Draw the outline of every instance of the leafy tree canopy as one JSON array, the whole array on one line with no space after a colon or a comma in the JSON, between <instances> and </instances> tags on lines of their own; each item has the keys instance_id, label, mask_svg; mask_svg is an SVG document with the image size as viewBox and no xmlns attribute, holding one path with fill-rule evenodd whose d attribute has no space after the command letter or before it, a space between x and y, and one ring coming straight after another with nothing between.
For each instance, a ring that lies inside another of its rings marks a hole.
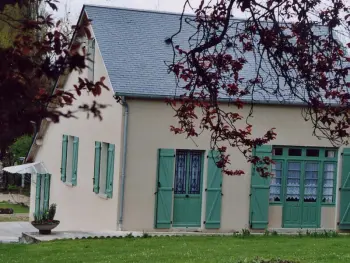
<instances>
[{"instance_id":1,"label":"leafy tree canopy","mask_svg":"<svg viewBox=\"0 0 350 263\"><path fill-rule=\"evenodd\" d=\"M80 24L74 27L75 39L71 42L66 30L62 30L61 21L53 21L52 14L42 15L34 12L27 18L18 19L14 14L8 14L7 10L26 8L33 11L33 5L38 5L38 0L1 0L0 5L0 23L5 23L14 29L16 35L13 40L11 35L12 45L7 43L0 47L0 120L0 156L6 153L6 149L19 137L33 132L33 124L38 129L43 119L50 119L54 122L58 122L62 116L68 118L75 116L75 112L64 110L64 106L72 104L75 98L83 92L88 92L95 96L101 95L102 88L108 89L103 82L103 76L98 82L93 82L79 77L75 86L63 91L58 85L55 90L53 84L57 82L58 78L74 71L82 72L86 67L87 54L84 42L92 37L89 29L90 21L84 16ZM78 110L90 113L101 119L101 109L106 106L93 101L92 105L84 104L79 106ZM49 5L53 11L57 9L55 0L46 0L42 3Z\"/></svg>"},{"instance_id":2,"label":"leafy tree canopy","mask_svg":"<svg viewBox=\"0 0 350 263\"><path fill-rule=\"evenodd\" d=\"M350 47L350 2L346 0L221 0L201 1L199 6L191 5L191 0L185 0L184 10L190 8L196 16L188 16L182 13L179 30L167 41L173 45L174 52L173 61L168 63L169 71L175 73L177 89L182 93L180 101L174 99L167 101L174 109L180 124L172 128L173 132L197 137L204 131L210 131L212 147L221 151L221 159L218 165L223 168L228 175L241 175L244 171L232 171L226 167L230 160L226 147L238 148L253 164L271 164L270 158L259 158L252 153L253 148L269 143L278 135L278 131L269 126L260 137L253 137L251 120L257 99L261 94L283 105L293 100L303 106L302 116L313 125L313 133L316 137L329 139L334 145L348 144L350 133L350 81L349 77L350 57L346 49ZM192 29L187 45L177 42L176 36L182 32L184 27ZM246 14L247 20L235 19L235 10L240 10ZM239 109L250 106L250 115L244 117ZM262 176L270 176L266 166L258 169ZM253 66L248 75L243 73L250 62ZM226 103L221 103L224 97ZM222 107L226 104L232 107Z\"/></svg>"}]
</instances>

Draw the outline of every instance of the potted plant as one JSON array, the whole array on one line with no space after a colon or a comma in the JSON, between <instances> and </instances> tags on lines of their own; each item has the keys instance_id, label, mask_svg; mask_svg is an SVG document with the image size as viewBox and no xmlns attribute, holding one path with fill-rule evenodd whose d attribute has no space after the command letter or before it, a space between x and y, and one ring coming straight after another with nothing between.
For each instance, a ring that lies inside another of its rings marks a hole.
<instances>
[{"instance_id":1,"label":"potted plant","mask_svg":"<svg viewBox=\"0 0 350 263\"><path fill-rule=\"evenodd\" d=\"M38 229L40 234L42 234L46 235L51 234L51 230L58 226L60 222L60 221L54 219L56 212L56 204L51 204L48 210L46 210L42 213L38 214L34 214L34 219L35 220L30 223L37 229Z\"/></svg>"}]
</instances>

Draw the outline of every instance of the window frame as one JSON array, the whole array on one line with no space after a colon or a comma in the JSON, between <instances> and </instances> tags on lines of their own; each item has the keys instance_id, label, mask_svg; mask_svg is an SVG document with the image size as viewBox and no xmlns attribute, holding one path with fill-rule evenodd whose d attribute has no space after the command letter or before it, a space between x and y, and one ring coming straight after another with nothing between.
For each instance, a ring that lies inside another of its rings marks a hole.
<instances>
[{"instance_id":1,"label":"window frame","mask_svg":"<svg viewBox=\"0 0 350 263\"><path fill-rule=\"evenodd\" d=\"M178 196L195 195L201 195L203 191L203 185L204 177L203 179L204 173L204 163L205 151L201 150L181 149L176 149L175 152L175 157L174 178L174 194ZM177 193L175 192L176 184L175 186L176 181L176 177L177 165L176 167L177 154L180 152L185 152L186 154L186 180L185 193ZM199 193L190 193L190 173L191 169L190 168L190 164L191 152L194 152L199 154L201 159L200 160L200 169L201 167L200 176L199 189Z\"/></svg>"},{"instance_id":2,"label":"window frame","mask_svg":"<svg viewBox=\"0 0 350 263\"><path fill-rule=\"evenodd\" d=\"M318 186L317 195L320 199L320 206L335 206L336 198L336 190L338 167L338 157L339 151L337 148L327 147L320 147L290 146L274 145L272 149L278 148L282 148L282 155L272 155L272 160L282 162L282 175L280 197L280 201L270 201L270 189L269 192L269 205L283 205L285 202L285 194L286 183L287 178L286 174L288 162L295 161L305 163L301 165L303 165L307 162L316 162L319 164L320 170L318 177ZM322 201L323 197L324 168L324 163L330 163L335 164L335 167L333 183L333 199L331 203L326 203ZM291 149L302 148L302 152L301 156L289 156L289 149L293 148ZM309 149L319 150L319 157L306 156L306 150ZM327 150L331 150L335 152L334 157L326 157L325 154ZM303 181L303 186L301 191L305 191L305 186ZM302 173L305 173L305 169L303 169ZM305 180L305 174L302 179ZM270 184L271 187L271 181Z\"/></svg>"}]
</instances>

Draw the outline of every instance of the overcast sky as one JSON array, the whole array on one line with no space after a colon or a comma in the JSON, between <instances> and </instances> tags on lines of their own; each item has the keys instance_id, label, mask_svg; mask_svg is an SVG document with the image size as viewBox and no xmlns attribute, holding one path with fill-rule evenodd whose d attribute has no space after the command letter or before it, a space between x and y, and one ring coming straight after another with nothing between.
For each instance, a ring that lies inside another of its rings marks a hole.
<instances>
[{"instance_id":1,"label":"overcast sky","mask_svg":"<svg viewBox=\"0 0 350 263\"><path fill-rule=\"evenodd\" d=\"M59 0L60 2L58 6L59 7L58 16L61 17L64 15L65 5L67 5L70 12L70 17L74 24L78 17L82 8L83 4L87 4L104 5L120 7L140 9L155 10L161 11L176 12L180 13L182 11L185 0ZM191 0L191 4L195 7L198 7L201 1L202 0ZM237 14L238 17L243 17L242 14Z\"/></svg>"}]
</instances>

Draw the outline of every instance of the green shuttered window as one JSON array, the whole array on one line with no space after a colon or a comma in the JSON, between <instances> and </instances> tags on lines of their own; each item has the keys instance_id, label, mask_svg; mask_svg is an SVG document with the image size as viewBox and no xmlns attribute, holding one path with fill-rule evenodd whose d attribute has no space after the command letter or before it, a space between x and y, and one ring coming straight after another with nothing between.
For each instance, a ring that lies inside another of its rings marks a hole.
<instances>
[{"instance_id":1,"label":"green shuttered window","mask_svg":"<svg viewBox=\"0 0 350 263\"><path fill-rule=\"evenodd\" d=\"M202 184L204 155L204 151L181 150L167 149L158 149L158 162L156 188L155 219L155 228L162 229L173 227L200 227L201 223L202 199ZM207 183L205 187L206 202L204 224L206 229L216 229L220 228L221 220L222 178L222 171L217 167L216 163L219 159L219 153L215 151L209 151L208 156Z\"/></svg>"},{"instance_id":2,"label":"green shuttered window","mask_svg":"<svg viewBox=\"0 0 350 263\"><path fill-rule=\"evenodd\" d=\"M61 170L61 181L76 187L77 183L78 163L79 140L79 138L74 136L64 135L63 134L62 141L62 147Z\"/></svg>"},{"instance_id":3,"label":"green shuttered window","mask_svg":"<svg viewBox=\"0 0 350 263\"><path fill-rule=\"evenodd\" d=\"M115 157L115 145L109 143L95 142L95 153L94 168L93 187L93 191L97 194L104 195L108 198L112 198L113 194L114 165Z\"/></svg>"},{"instance_id":4,"label":"green shuttered window","mask_svg":"<svg viewBox=\"0 0 350 263\"><path fill-rule=\"evenodd\" d=\"M330 148L317 148L295 147L279 147L277 146L273 148L273 159L275 163L272 166L272 172L274 175L271 179L269 201L273 204L282 204L286 201L293 201L303 200L303 202L319 202L323 205L335 205L335 199L336 176L337 164L337 150Z\"/></svg>"},{"instance_id":5,"label":"green shuttered window","mask_svg":"<svg viewBox=\"0 0 350 263\"><path fill-rule=\"evenodd\" d=\"M46 210L47 212L49 208L50 194L50 190L51 174L37 174L36 179L36 189L35 206L35 210L34 215L37 216L44 213Z\"/></svg>"}]
</instances>

